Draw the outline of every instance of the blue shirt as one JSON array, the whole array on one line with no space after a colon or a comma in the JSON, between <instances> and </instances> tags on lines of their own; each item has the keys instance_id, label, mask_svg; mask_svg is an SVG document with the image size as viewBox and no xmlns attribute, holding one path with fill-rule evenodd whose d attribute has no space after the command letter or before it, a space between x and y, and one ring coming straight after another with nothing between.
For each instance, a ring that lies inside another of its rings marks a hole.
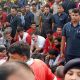
<instances>
[{"instance_id":1,"label":"blue shirt","mask_svg":"<svg viewBox=\"0 0 80 80\"><path fill-rule=\"evenodd\" d=\"M65 36L66 38L66 54L69 55L80 56L80 22L76 27L72 27L74 26L69 22L63 27L62 36Z\"/></svg>"},{"instance_id":2,"label":"blue shirt","mask_svg":"<svg viewBox=\"0 0 80 80\"><path fill-rule=\"evenodd\" d=\"M66 24L68 21L68 15L64 12L60 15L60 17L58 13L54 15L53 16L53 20L55 25L55 29L57 29L58 25L59 26L63 27L65 23Z\"/></svg>"},{"instance_id":3,"label":"blue shirt","mask_svg":"<svg viewBox=\"0 0 80 80\"><path fill-rule=\"evenodd\" d=\"M24 7L26 4L26 0L18 0L18 6L20 7Z\"/></svg>"},{"instance_id":4,"label":"blue shirt","mask_svg":"<svg viewBox=\"0 0 80 80\"><path fill-rule=\"evenodd\" d=\"M31 25L31 24L34 20L34 14L33 13L29 11L30 12L26 13L25 17L24 15L25 23L25 29L29 29Z\"/></svg>"}]
</instances>

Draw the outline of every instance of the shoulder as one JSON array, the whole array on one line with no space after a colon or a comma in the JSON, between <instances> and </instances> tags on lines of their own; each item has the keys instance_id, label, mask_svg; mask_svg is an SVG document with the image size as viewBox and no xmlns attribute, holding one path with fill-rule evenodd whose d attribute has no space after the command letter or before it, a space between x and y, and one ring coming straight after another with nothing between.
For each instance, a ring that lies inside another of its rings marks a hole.
<instances>
[{"instance_id":1,"label":"shoulder","mask_svg":"<svg viewBox=\"0 0 80 80\"><path fill-rule=\"evenodd\" d=\"M30 11L29 13L30 15L34 15L33 12Z\"/></svg>"},{"instance_id":2,"label":"shoulder","mask_svg":"<svg viewBox=\"0 0 80 80\"><path fill-rule=\"evenodd\" d=\"M57 13L53 15L54 18L59 15Z\"/></svg>"},{"instance_id":3,"label":"shoulder","mask_svg":"<svg viewBox=\"0 0 80 80\"><path fill-rule=\"evenodd\" d=\"M46 65L45 64L42 60L38 59L34 59L35 62L42 65Z\"/></svg>"},{"instance_id":4,"label":"shoulder","mask_svg":"<svg viewBox=\"0 0 80 80\"><path fill-rule=\"evenodd\" d=\"M26 32L24 32L24 36L28 36L29 34Z\"/></svg>"},{"instance_id":5,"label":"shoulder","mask_svg":"<svg viewBox=\"0 0 80 80\"><path fill-rule=\"evenodd\" d=\"M71 24L70 22L69 22L65 24L63 28L70 28Z\"/></svg>"},{"instance_id":6,"label":"shoulder","mask_svg":"<svg viewBox=\"0 0 80 80\"><path fill-rule=\"evenodd\" d=\"M44 15L44 13L41 13L40 16L43 17Z\"/></svg>"},{"instance_id":7,"label":"shoulder","mask_svg":"<svg viewBox=\"0 0 80 80\"><path fill-rule=\"evenodd\" d=\"M54 14L50 13L48 14L51 16Z\"/></svg>"},{"instance_id":8,"label":"shoulder","mask_svg":"<svg viewBox=\"0 0 80 80\"><path fill-rule=\"evenodd\" d=\"M64 12L63 11L63 15L68 16L68 14Z\"/></svg>"},{"instance_id":9,"label":"shoulder","mask_svg":"<svg viewBox=\"0 0 80 80\"><path fill-rule=\"evenodd\" d=\"M47 42L49 42L49 39L47 38L44 40Z\"/></svg>"},{"instance_id":10,"label":"shoulder","mask_svg":"<svg viewBox=\"0 0 80 80\"><path fill-rule=\"evenodd\" d=\"M5 12L2 13L4 14L2 15L7 16L7 13Z\"/></svg>"},{"instance_id":11,"label":"shoulder","mask_svg":"<svg viewBox=\"0 0 80 80\"><path fill-rule=\"evenodd\" d=\"M57 34L57 32L55 32L54 31L53 36L56 36Z\"/></svg>"},{"instance_id":12,"label":"shoulder","mask_svg":"<svg viewBox=\"0 0 80 80\"><path fill-rule=\"evenodd\" d=\"M13 15L9 14L6 16L10 17Z\"/></svg>"},{"instance_id":13,"label":"shoulder","mask_svg":"<svg viewBox=\"0 0 80 80\"><path fill-rule=\"evenodd\" d=\"M38 35L38 38L41 42L41 40L45 40L45 38L43 37Z\"/></svg>"}]
</instances>

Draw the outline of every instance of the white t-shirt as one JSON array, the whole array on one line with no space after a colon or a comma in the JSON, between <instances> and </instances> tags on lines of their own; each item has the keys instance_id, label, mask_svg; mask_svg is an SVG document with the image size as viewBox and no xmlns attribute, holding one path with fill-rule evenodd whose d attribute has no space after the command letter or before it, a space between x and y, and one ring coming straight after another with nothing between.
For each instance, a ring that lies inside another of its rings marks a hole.
<instances>
[{"instance_id":1,"label":"white t-shirt","mask_svg":"<svg viewBox=\"0 0 80 80\"><path fill-rule=\"evenodd\" d=\"M21 42L25 42L26 44L26 39L29 34L26 32L23 33L23 38L21 40L20 36L18 36L19 38L20 43Z\"/></svg>"},{"instance_id":2,"label":"white t-shirt","mask_svg":"<svg viewBox=\"0 0 80 80\"><path fill-rule=\"evenodd\" d=\"M38 35L38 38L36 42L35 43L32 39L31 41L31 45L33 45L37 44L39 48L43 48L45 43L45 38L41 36Z\"/></svg>"},{"instance_id":3,"label":"white t-shirt","mask_svg":"<svg viewBox=\"0 0 80 80\"><path fill-rule=\"evenodd\" d=\"M0 40L0 45L4 45L5 43L4 37L1 37Z\"/></svg>"}]
</instances>

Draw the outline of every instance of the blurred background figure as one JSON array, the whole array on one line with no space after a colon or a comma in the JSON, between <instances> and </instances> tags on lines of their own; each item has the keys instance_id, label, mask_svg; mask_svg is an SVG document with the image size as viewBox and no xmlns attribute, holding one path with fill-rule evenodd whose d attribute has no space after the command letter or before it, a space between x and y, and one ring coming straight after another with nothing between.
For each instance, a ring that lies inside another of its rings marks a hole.
<instances>
[{"instance_id":1,"label":"blurred background figure","mask_svg":"<svg viewBox=\"0 0 80 80\"><path fill-rule=\"evenodd\" d=\"M34 74L30 67L26 64L22 62L6 62L6 63L1 65L0 68L0 73L1 71L0 75L0 79L3 80L15 80L13 79L17 80L21 80L19 79L26 80L35 80Z\"/></svg>"},{"instance_id":2,"label":"blurred background figure","mask_svg":"<svg viewBox=\"0 0 80 80\"><path fill-rule=\"evenodd\" d=\"M8 57L7 53L7 49L6 49L5 45L0 45L0 65L1 65L7 61Z\"/></svg>"}]
</instances>

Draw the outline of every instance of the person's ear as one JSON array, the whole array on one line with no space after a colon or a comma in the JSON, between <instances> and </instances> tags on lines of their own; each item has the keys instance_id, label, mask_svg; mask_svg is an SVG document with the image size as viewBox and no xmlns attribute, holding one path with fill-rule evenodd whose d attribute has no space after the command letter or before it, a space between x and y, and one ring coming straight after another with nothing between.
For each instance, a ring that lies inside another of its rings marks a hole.
<instances>
[{"instance_id":1,"label":"person's ear","mask_svg":"<svg viewBox=\"0 0 80 80\"><path fill-rule=\"evenodd\" d=\"M27 58L26 56L23 56L23 60L24 62L28 59Z\"/></svg>"}]
</instances>

